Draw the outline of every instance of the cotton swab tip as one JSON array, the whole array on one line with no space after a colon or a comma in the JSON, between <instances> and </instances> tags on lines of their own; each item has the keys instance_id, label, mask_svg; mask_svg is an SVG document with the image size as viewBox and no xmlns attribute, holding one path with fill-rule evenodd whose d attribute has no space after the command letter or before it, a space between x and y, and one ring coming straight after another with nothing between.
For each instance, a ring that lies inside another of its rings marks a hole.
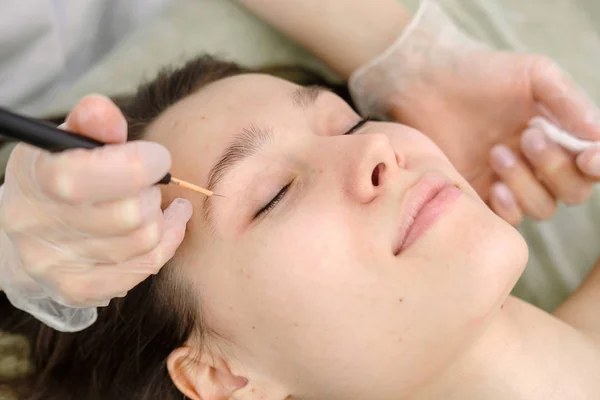
<instances>
[{"instance_id":1,"label":"cotton swab tip","mask_svg":"<svg viewBox=\"0 0 600 400\"><path fill-rule=\"evenodd\" d=\"M549 139L570 151L575 153L579 153L588 149L596 147L600 147L600 142L598 142L580 139L567 132L549 121L545 118L541 117L534 117L529 122L529 126L541 130Z\"/></svg>"}]
</instances>

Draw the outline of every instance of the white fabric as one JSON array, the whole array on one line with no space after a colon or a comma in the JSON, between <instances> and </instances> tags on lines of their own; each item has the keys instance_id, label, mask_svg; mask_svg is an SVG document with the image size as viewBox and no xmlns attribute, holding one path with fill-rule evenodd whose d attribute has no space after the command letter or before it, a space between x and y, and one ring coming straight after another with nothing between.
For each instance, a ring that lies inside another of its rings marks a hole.
<instances>
[{"instance_id":1,"label":"white fabric","mask_svg":"<svg viewBox=\"0 0 600 400\"><path fill-rule=\"evenodd\" d=\"M41 115L60 91L74 82L110 52L123 39L142 25L150 23L170 1L168 0L0 0L0 104L25 113L37 116Z\"/></svg>"}]
</instances>

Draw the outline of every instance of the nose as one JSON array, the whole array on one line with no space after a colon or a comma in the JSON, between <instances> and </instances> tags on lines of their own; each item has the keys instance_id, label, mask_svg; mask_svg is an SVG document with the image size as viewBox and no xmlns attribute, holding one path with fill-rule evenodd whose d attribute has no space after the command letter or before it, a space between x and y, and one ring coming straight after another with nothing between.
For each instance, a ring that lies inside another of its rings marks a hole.
<instances>
[{"instance_id":1,"label":"nose","mask_svg":"<svg viewBox=\"0 0 600 400\"><path fill-rule=\"evenodd\" d=\"M384 134L370 133L371 134L358 135L348 138L354 142L348 145L352 147L351 154L346 157L347 168L345 174L345 188L348 193L358 201L362 203L369 203L384 193L389 189L390 183L397 174L398 170L402 167L401 159L394 149L388 137Z\"/></svg>"}]
</instances>

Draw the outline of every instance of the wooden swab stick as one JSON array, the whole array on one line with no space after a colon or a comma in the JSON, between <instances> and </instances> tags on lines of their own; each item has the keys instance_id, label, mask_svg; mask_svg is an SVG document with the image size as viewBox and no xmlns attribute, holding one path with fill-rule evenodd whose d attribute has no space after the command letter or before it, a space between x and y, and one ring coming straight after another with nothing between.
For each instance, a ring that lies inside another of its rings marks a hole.
<instances>
[{"instance_id":1,"label":"wooden swab stick","mask_svg":"<svg viewBox=\"0 0 600 400\"><path fill-rule=\"evenodd\" d=\"M201 187L182 180L172 177L171 176L170 183L195 191L203 194L209 197L214 196L221 197L225 197L220 195L219 195L207 189Z\"/></svg>"}]
</instances>

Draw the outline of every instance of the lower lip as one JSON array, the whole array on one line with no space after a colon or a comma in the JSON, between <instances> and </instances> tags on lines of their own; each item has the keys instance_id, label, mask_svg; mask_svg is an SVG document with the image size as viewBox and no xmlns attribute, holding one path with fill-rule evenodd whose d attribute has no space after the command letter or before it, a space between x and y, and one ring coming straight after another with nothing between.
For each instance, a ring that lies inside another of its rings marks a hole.
<instances>
[{"instance_id":1,"label":"lower lip","mask_svg":"<svg viewBox=\"0 0 600 400\"><path fill-rule=\"evenodd\" d=\"M409 229L400 249L400 251L403 251L415 242L431 227L448 208L462 193L455 185L449 185L444 188L433 198L421 208L413 223Z\"/></svg>"}]
</instances>

